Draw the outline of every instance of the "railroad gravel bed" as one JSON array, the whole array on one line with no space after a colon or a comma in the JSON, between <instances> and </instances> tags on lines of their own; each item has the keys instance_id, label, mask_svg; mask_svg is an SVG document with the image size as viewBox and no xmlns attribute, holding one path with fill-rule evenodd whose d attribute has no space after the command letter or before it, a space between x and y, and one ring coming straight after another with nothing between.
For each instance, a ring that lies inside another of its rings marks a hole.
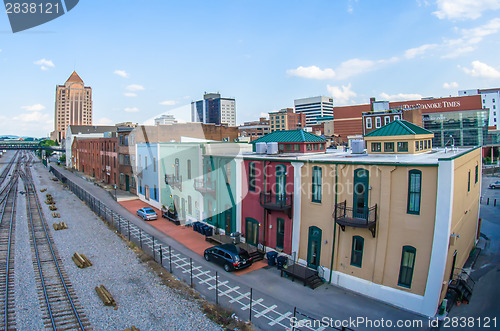
<instances>
[{"instance_id":1,"label":"railroad gravel bed","mask_svg":"<svg viewBox=\"0 0 500 331\"><path fill-rule=\"evenodd\" d=\"M80 200L60 183L51 180L52 176L41 164L35 164L32 168L33 177L42 206L60 257L81 304L94 330L113 329L118 330L127 328L134 325L141 330L222 330L219 326L204 315L197 303L184 297L161 283L160 279L145 265L137 257L117 235L111 230ZM102 284L107 288L117 302L117 308L105 307L95 292L95 287ZM76 252L85 254L94 265L85 269L79 269L70 258ZM62 218L53 218L48 207L44 202L46 193L51 193ZM52 223L65 221L70 229L57 231L53 230ZM48 188L46 192L39 192L43 188Z\"/></svg>"},{"instance_id":2,"label":"railroad gravel bed","mask_svg":"<svg viewBox=\"0 0 500 331\"><path fill-rule=\"evenodd\" d=\"M44 327L42 320L42 314L38 297L37 288L35 282L35 272L33 264L29 230L26 209L26 201L25 194L18 194L16 204L16 217L15 240L15 265L14 280L16 315L16 328L19 330L42 330ZM24 191L23 181L19 180L18 185L18 192Z\"/></svg>"}]
</instances>

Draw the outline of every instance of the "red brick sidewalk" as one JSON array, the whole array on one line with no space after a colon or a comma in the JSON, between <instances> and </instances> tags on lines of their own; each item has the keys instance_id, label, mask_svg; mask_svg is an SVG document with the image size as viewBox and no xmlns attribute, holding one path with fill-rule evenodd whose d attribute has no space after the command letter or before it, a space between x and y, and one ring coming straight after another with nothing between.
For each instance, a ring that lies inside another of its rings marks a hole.
<instances>
[{"instance_id":1,"label":"red brick sidewalk","mask_svg":"<svg viewBox=\"0 0 500 331\"><path fill-rule=\"evenodd\" d=\"M203 256L205 249L215 246L205 240L205 236L195 231L193 231L191 227L179 226L168 220L161 217L161 211L154 207L138 199L133 200L123 201L118 202L133 214L135 215L138 209L145 207L151 207L158 213L158 219L153 221L148 221L148 223L185 246L186 247L199 255ZM261 268L267 265L264 261L258 261L251 266L242 270L233 273L237 275L241 275Z\"/></svg>"}]
</instances>

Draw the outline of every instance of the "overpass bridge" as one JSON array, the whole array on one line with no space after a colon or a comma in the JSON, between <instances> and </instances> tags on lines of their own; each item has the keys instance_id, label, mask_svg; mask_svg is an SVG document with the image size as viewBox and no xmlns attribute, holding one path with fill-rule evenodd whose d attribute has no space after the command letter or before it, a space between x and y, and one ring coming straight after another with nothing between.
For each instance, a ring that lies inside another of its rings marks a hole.
<instances>
[{"instance_id":1,"label":"overpass bridge","mask_svg":"<svg viewBox=\"0 0 500 331\"><path fill-rule=\"evenodd\" d=\"M41 145L41 141L0 141L0 150L37 150L41 149L49 151L58 152L64 152L64 148L60 146L45 146Z\"/></svg>"}]
</instances>

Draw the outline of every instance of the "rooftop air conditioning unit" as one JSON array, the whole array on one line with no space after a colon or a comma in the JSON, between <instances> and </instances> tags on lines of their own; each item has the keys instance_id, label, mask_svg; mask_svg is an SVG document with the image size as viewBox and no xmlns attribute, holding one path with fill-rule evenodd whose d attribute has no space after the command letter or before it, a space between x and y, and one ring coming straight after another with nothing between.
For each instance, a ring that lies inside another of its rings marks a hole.
<instances>
[{"instance_id":1,"label":"rooftop air conditioning unit","mask_svg":"<svg viewBox=\"0 0 500 331\"><path fill-rule=\"evenodd\" d=\"M354 140L351 142L352 152L354 154L361 154L363 153L365 148L365 144L364 140Z\"/></svg>"},{"instance_id":2,"label":"rooftop air conditioning unit","mask_svg":"<svg viewBox=\"0 0 500 331\"><path fill-rule=\"evenodd\" d=\"M276 142L271 142L267 143L267 154L272 154L270 155L278 154L278 143Z\"/></svg>"},{"instance_id":3,"label":"rooftop air conditioning unit","mask_svg":"<svg viewBox=\"0 0 500 331\"><path fill-rule=\"evenodd\" d=\"M267 144L264 142L258 142L260 143L256 143L256 153L261 154L266 154L267 150Z\"/></svg>"}]
</instances>

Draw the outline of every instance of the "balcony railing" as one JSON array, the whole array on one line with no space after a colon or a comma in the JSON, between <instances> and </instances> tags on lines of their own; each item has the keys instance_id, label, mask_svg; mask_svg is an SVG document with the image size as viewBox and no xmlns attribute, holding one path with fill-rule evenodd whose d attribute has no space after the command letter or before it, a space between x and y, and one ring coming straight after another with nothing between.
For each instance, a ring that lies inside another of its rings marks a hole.
<instances>
[{"instance_id":1,"label":"balcony railing","mask_svg":"<svg viewBox=\"0 0 500 331\"><path fill-rule=\"evenodd\" d=\"M288 212L290 217L292 216L290 214L293 204L292 194L283 194L281 195L273 193L267 192L269 193L261 192L260 195L260 202L261 206L269 210L286 211Z\"/></svg>"},{"instance_id":2,"label":"balcony railing","mask_svg":"<svg viewBox=\"0 0 500 331\"><path fill-rule=\"evenodd\" d=\"M215 183L210 182L206 181L202 178L198 178L194 179L194 189L199 192L203 194L210 194L214 197L216 192L215 187Z\"/></svg>"},{"instance_id":3,"label":"balcony railing","mask_svg":"<svg viewBox=\"0 0 500 331\"><path fill-rule=\"evenodd\" d=\"M357 227L362 228L368 228L371 232L373 237L375 237L377 214L377 205L373 206L369 208L355 208L346 206L346 201L336 204L334 214L333 216L336 223L340 225L342 231L345 231L345 226Z\"/></svg>"},{"instance_id":4,"label":"balcony railing","mask_svg":"<svg viewBox=\"0 0 500 331\"><path fill-rule=\"evenodd\" d=\"M181 192L182 190L182 176L177 177L174 175L165 175L165 183L173 188L178 188Z\"/></svg>"}]
</instances>

